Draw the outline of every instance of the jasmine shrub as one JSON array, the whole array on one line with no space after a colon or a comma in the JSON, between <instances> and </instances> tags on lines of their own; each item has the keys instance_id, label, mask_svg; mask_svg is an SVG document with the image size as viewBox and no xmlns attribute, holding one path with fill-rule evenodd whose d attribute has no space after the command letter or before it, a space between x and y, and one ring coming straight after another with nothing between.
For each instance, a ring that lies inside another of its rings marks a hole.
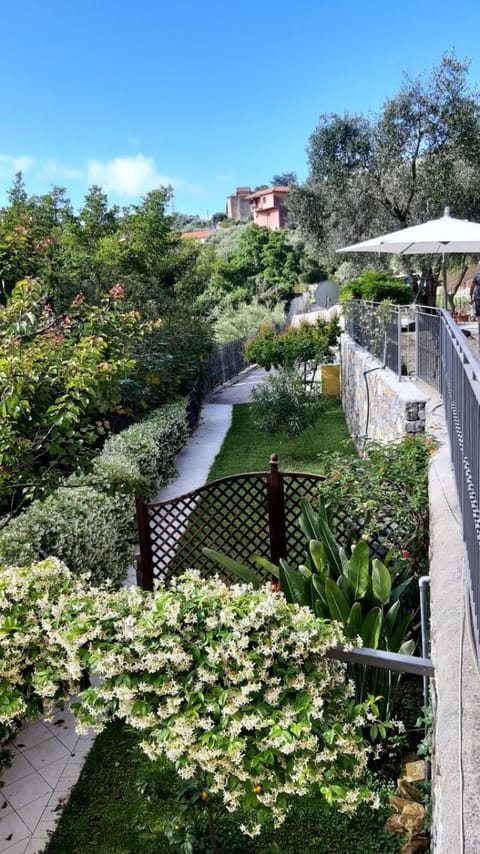
<instances>
[{"instance_id":1,"label":"jasmine shrub","mask_svg":"<svg viewBox=\"0 0 480 854\"><path fill-rule=\"evenodd\" d=\"M69 691L76 691L84 667L99 677L98 684L82 692L73 707L82 727L100 729L115 717L143 732L143 749L152 760L164 755L174 763L181 778L195 781L222 798L228 810L249 809L251 820L242 830L254 836L266 822L281 823L288 812L291 796L315 793L349 813L371 796L359 780L366 763L368 747L362 737L362 726L373 717L368 703L355 705L352 685L346 682L344 664L325 658L327 648L344 641L338 625L316 618L310 609L288 604L282 593L243 585L228 587L217 578L206 580L192 570L167 589L158 587L153 594L134 588L117 591L90 587L85 579L70 579L68 570L56 561L46 562L22 570L3 569L0 588L2 661L0 679L9 701L2 720L33 707L47 706Z\"/></svg>"}]
</instances>

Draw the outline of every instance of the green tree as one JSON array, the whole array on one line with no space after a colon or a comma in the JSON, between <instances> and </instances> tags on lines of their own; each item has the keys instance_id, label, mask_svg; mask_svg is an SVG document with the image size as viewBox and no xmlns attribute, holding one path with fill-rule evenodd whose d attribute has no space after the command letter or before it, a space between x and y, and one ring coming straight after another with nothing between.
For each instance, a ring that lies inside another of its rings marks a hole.
<instances>
[{"instance_id":1,"label":"green tree","mask_svg":"<svg viewBox=\"0 0 480 854\"><path fill-rule=\"evenodd\" d=\"M341 246L386 231L397 229L442 214L445 203L455 201L454 215L480 218L480 182L478 166L480 159L480 105L478 93L470 89L467 79L469 63L458 60L454 54L445 54L438 67L434 67L429 75L413 80L407 77L397 95L386 101L379 115L367 118L361 115L323 115L309 142L308 150L310 173L305 186L291 189L289 205L298 224L323 251L331 266L336 263L334 251ZM429 286L429 302L434 300L438 270L431 258L420 259Z\"/></svg>"}]
</instances>

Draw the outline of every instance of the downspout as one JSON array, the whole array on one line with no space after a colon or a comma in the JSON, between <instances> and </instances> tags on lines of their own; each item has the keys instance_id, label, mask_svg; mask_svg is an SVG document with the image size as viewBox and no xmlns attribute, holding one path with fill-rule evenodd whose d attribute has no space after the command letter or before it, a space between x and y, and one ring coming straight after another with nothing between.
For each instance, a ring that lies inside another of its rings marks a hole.
<instances>
[{"instance_id":1,"label":"downspout","mask_svg":"<svg viewBox=\"0 0 480 854\"><path fill-rule=\"evenodd\" d=\"M430 584L430 576L421 576L419 580L420 604L421 628L421 635L422 657L428 657L428 632L427 609L427 588ZM423 676L423 700L425 709L428 705L429 699L428 678ZM430 780L430 762L427 758L425 761L425 778ZM425 726L425 735L427 738L428 732L428 726L426 721Z\"/></svg>"},{"instance_id":2,"label":"downspout","mask_svg":"<svg viewBox=\"0 0 480 854\"><path fill-rule=\"evenodd\" d=\"M364 434L361 438L367 441L368 437L368 431L370 411L370 399L368 382L367 377L372 372L385 369L386 367L387 334L385 330L384 344L384 348L383 363L379 366L372 368L366 370L362 372L364 379L366 387L367 410L366 415L366 419L365 430Z\"/></svg>"}]
</instances>

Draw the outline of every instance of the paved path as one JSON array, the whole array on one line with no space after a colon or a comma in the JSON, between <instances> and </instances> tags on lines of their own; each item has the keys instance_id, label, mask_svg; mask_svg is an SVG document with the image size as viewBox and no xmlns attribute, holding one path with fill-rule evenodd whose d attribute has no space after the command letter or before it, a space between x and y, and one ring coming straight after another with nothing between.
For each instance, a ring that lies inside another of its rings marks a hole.
<instances>
[{"instance_id":1,"label":"paved path","mask_svg":"<svg viewBox=\"0 0 480 854\"><path fill-rule=\"evenodd\" d=\"M11 743L12 765L1 774L3 786L0 790L0 852L8 854L37 854L44 850L50 833L54 830L61 810L78 778L86 757L94 741L94 735L77 736L73 715L67 710L57 713L52 723L42 720L26 723ZM172 484L159 492L158 498L166 498L193 490L204 483L230 425L233 403L250 402L252 388L266 376L262 369L251 369L242 373L237 380L212 393L202 412L199 426L177 458L178 477ZM127 583L136 583L133 567L127 579Z\"/></svg>"}]
</instances>

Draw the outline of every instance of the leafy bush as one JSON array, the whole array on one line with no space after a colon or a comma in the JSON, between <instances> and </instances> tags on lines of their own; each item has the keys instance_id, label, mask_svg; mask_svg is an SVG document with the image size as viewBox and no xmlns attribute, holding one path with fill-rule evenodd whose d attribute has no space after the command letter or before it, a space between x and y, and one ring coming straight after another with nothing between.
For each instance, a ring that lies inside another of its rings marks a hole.
<instances>
[{"instance_id":1,"label":"leafy bush","mask_svg":"<svg viewBox=\"0 0 480 854\"><path fill-rule=\"evenodd\" d=\"M115 285L99 306L88 306L79 295L66 315L56 315L45 301L39 282L25 280L16 285L5 306L0 306L0 502L15 509L23 499L44 495L78 464L81 457L90 452L109 426L108 418L98 418L109 414L120 401L119 383L132 367L132 341L143 333L137 312L122 310L119 305L123 295L121 285Z\"/></svg>"},{"instance_id":2,"label":"leafy bush","mask_svg":"<svg viewBox=\"0 0 480 854\"><path fill-rule=\"evenodd\" d=\"M350 538L356 539L363 534L384 543L385 547L393 550L394 563L403 565L406 576L428 573L428 539L429 523L428 500L428 458L436 448L431 439L419 435L414 438L407 437L399 442L384 445L368 442L361 458L344 458L340 453L332 454L322 469L326 479L318 485L319 492L334 513L341 508L348 507L348 515L351 521Z\"/></svg>"},{"instance_id":3,"label":"leafy bush","mask_svg":"<svg viewBox=\"0 0 480 854\"><path fill-rule=\"evenodd\" d=\"M304 375L308 372L314 372L319 364L332 362L333 355L331 348L335 346L339 332L338 321L336 317L329 321L325 321L320 317L315 324L302 323L299 327L289 327L285 332L278 334L270 327L262 328L256 338L247 345L245 353L248 360L256 363L269 370L273 367L296 367L302 371Z\"/></svg>"},{"instance_id":4,"label":"leafy bush","mask_svg":"<svg viewBox=\"0 0 480 854\"><path fill-rule=\"evenodd\" d=\"M284 319L284 311L282 303L277 303L273 308L260 303L255 297L251 303L243 302L239 304L234 304L224 301L217 311L217 318L215 324L215 336L218 343L223 344L241 338L250 337L257 334L262 325L280 326Z\"/></svg>"},{"instance_id":5,"label":"leafy bush","mask_svg":"<svg viewBox=\"0 0 480 854\"><path fill-rule=\"evenodd\" d=\"M270 376L260 385L253 389L252 394L254 404L254 423L258 429L272 433L283 430L289 435L300 433L317 419L324 407L323 400L317 391L306 389L296 369L285 368Z\"/></svg>"},{"instance_id":6,"label":"leafy bush","mask_svg":"<svg viewBox=\"0 0 480 854\"><path fill-rule=\"evenodd\" d=\"M341 288L340 297L340 301L343 302L354 299L378 302L386 300L394 304L405 305L410 304L412 300L412 292L410 287L388 273L382 272L367 271Z\"/></svg>"},{"instance_id":7,"label":"leafy bush","mask_svg":"<svg viewBox=\"0 0 480 854\"><path fill-rule=\"evenodd\" d=\"M61 487L43 502L36 500L19 516L11 521L0 533L0 561L11 565L22 566L48 556L53 556L63 561L75 575L90 572L93 583L102 584L109 580L117 584L122 580L132 559L133 509L131 497L124 495L108 495L87 486Z\"/></svg>"},{"instance_id":8,"label":"leafy bush","mask_svg":"<svg viewBox=\"0 0 480 854\"><path fill-rule=\"evenodd\" d=\"M0 567L0 726L9 729L17 718L33 718L43 711L49 711L54 701L76 692L81 676L81 670L73 655L66 661L61 641L56 638L53 626L59 609L59 603L83 589L82 583L73 579L65 566L53 557L38 563L20 568Z\"/></svg>"},{"instance_id":9,"label":"leafy bush","mask_svg":"<svg viewBox=\"0 0 480 854\"><path fill-rule=\"evenodd\" d=\"M220 796L229 811L246 807L251 817L241 829L255 836L266 822L283 823L292 796L316 792L329 804L337 803L344 812L354 812L358 804L371 796L359 779L366 762L368 748L361 735L361 723L370 713L370 704L354 705L342 665L325 657L325 649L342 641L341 631L332 623L318 620L308 608L292 608L280 594L267 589L258 592L245 585L228 586L215 579L208 580L193 572L150 595L134 588L100 596L74 620L71 607L63 626L56 624L57 636L73 638L72 647L82 640L81 661L100 677L101 684L81 692L76 713L83 725L101 728L112 716L143 732L142 747L151 760L164 756L173 761L181 778L195 781L207 791Z\"/></svg>"},{"instance_id":10,"label":"leafy bush","mask_svg":"<svg viewBox=\"0 0 480 854\"><path fill-rule=\"evenodd\" d=\"M64 561L75 575L90 572L93 583L100 584L108 580L118 584L124 577L132 558L132 546L135 536L133 503L128 493L151 494L159 484L164 485L175 475L174 458L187 439L185 403L181 401L164 407L144 420L107 440L103 453L94 460L91 473L72 476L67 487L59 488L43 502L36 500L19 516L11 521L0 533L0 560L8 564L23 565L50 554Z\"/></svg>"},{"instance_id":11,"label":"leafy bush","mask_svg":"<svg viewBox=\"0 0 480 854\"><path fill-rule=\"evenodd\" d=\"M84 480L101 484L109 491L115 486L122 491L150 495L160 486L166 485L176 474L174 459L186 442L188 434L185 401L181 400L164 406L141 421L108 439L101 454L93 461L92 476L85 476Z\"/></svg>"}]
</instances>

